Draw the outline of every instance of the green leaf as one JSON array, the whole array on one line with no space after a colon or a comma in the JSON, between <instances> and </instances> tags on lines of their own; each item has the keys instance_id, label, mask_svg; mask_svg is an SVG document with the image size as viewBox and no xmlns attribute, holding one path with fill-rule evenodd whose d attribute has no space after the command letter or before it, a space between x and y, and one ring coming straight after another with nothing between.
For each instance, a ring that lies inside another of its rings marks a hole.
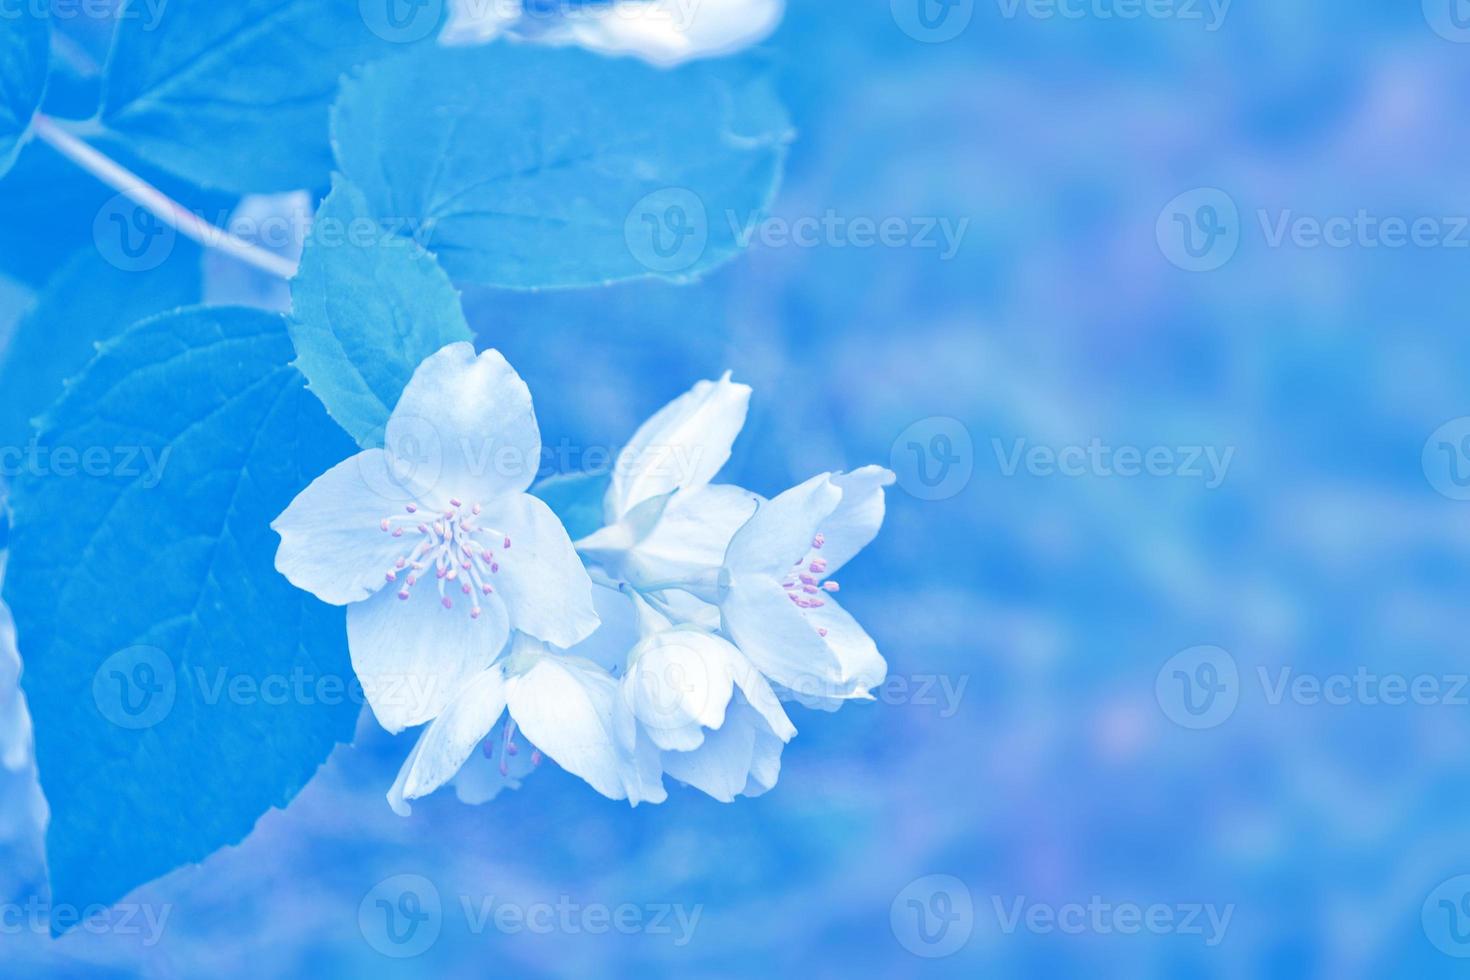
<instances>
[{"instance_id":1,"label":"green leaf","mask_svg":"<svg viewBox=\"0 0 1470 980\"><path fill-rule=\"evenodd\" d=\"M432 256L412 240L384 232L372 218L361 192L340 177L317 213L292 290L291 335L298 353L296 364L334 419L364 447L379 445L390 414L416 368L425 358L451 343L473 340L455 288Z\"/></svg>"},{"instance_id":2,"label":"green leaf","mask_svg":"<svg viewBox=\"0 0 1470 980\"><path fill-rule=\"evenodd\" d=\"M363 190L376 216L393 230L414 234L439 257L455 280L519 288L584 285L654 275L687 280L736 255L746 226L758 219L773 197L783 165L790 125L762 68L743 62L700 63L669 71L630 59L608 59L580 50L497 44L482 48L426 51L369 66L345 83L332 117L338 166Z\"/></svg>"},{"instance_id":3,"label":"green leaf","mask_svg":"<svg viewBox=\"0 0 1470 980\"><path fill-rule=\"evenodd\" d=\"M273 567L278 540L268 525L313 478L354 450L290 366L292 350L284 318L257 310L219 308L179 311L137 324L106 345L48 415L40 439L48 471L21 477L11 499L13 522L4 596L15 616L42 786L50 807L47 852L54 903L78 908L114 902L137 886L244 838L264 811L291 801L337 743L351 738L361 701L344 688L351 675L342 612L291 586Z\"/></svg>"},{"instance_id":4,"label":"green leaf","mask_svg":"<svg viewBox=\"0 0 1470 980\"><path fill-rule=\"evenodd\" d=\"M98 343L109 340L140 319L200 301L199 252L188 244L179 247L163 266L146 272L128 272L106 262L96 250L81 251L71 258L47 284L29 311L22 317L8 345L0 353L0 450L24 448L32 436L32 422L62 395L64 381L80 373L96 353Z\"/></svg>"},{"instance_id":5,"label":"green leaf","mask_svg":"<svg viewBox=\"0 0 1470 980\"><path fill-rule=\"evenodd\" d=\"M22 3L0 17L0 77L0 174L5 173L13 164L44 94L49 59L49 33L48 6L34 3Z\"/></svg>"},{"instance_id":6,"label":"green leaf","mask_svg":"<svg viewBox=\"0 0 1470 980\"><path fill-rule=\"evenodd\" d=\"M394 41L417 41L436 30L443 4L418 5L413 12L430 17L408 35L394 34L362 13L375 6L352 0L170 0L126 0L108 62L98 123L113 137L153 163L203 186L247 193L323 187L331 170L327 115L343 71L403 47Z\"/></svg>"}]
</instances>

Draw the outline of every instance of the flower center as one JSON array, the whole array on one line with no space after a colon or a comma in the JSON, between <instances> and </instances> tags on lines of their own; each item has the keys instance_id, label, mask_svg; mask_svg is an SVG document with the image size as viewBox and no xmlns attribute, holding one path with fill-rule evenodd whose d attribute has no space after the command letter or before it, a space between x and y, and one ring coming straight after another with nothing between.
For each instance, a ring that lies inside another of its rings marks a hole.
<instances>
[{"instance_id":1,"label":"flower center","mask_svg":"<svg viewBox=\"0 0 1470 980\"><path fill-rule=\"evenodd\" d=\"M408 600L421 580L432 570L443 609L454 609L454 590L468 598L471 618L478 619L482 615L481 597L494 594L489 578L499 571L499 560L494 549L497 543L502 551L511 549L511 539L504 532L478 523L483 509L478 503L466 508L459 499L452 499L450 509L432 517L422 514L416 504L406 505L405 514L384 518L379 524L380 530L396 538L410 537L411 545L385 574L385 582L395 583L404 575L402 586L397 595L400 600Z\"/></svg>"},{"instance_id":2,"label":"flower center","mask_svg":"<svg viewBox=\"0 0 1470 980\"><path fill-rule=\"evenodd\" d=\"M810 553L797 560L782 582L782 586L791 601L801 609L822 608L826 603L822 593L837 593L840 589L839 582L826 580L828 562L819 555L825 543L824 535L818 531L812 539ZM828 630L819 626L817 630L822 637L827 636Z\"/></svg>"}]
</instances>

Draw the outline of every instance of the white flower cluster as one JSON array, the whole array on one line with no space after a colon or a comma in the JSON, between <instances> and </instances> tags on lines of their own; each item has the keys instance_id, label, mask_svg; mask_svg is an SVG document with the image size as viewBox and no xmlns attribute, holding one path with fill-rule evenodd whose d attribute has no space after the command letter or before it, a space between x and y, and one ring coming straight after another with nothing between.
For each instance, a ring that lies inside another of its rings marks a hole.
<instances>
[{"instance_id":1,"label":"white flower cluster","mask_svg":"<svg viewBox=\"0 0 1470 980\"><path fill-rule=\"evenodd\" d=\"M556 0L450 0L450 17L440 37L441 44L457 46L479 44L501 37L559 46L576 45L607 55L632 54L657 65L672 65L694 59L723 55L765 39L779 24L785 12L785 0L617 0L613 2L573 3Z\"/></svg>"},{"instance_id":2,"label":"white flower cluster","mask_svg":"<svg viewBox=\"0 0 1470 980\"><path fill-rule=\"evenodd\" d=\"M395 811L453 781L462 801L484 802L549 758L609 798L661 803L665 773L722 801L764 793L777 781L782 748L796 733L782 702L833 709L883 683L887 667L874 642L838 602L835 574L875 536L884 517L884 490L894 476L880 467L820 475L770 500L738 487L712 484L744 423L751 390L726 378L701 382L643 424L621 453L602 500L604 527L574 543L551 509L528 491L542 455L529 389L500 354L457 343L426 359L409 382L386 429L384 445L341 463L309 486L273 524L282 539L276 565L292 582L330 603L346 605L352 662L379 723L392 732L428 722L388 797Z\"/></svg>"}]
</instances>

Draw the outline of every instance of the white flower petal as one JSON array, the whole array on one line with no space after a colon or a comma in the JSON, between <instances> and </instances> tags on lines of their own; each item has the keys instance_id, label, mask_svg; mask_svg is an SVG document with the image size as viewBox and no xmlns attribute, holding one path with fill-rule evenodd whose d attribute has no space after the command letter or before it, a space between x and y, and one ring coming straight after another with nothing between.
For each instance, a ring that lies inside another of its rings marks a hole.
<instances>
[{"instance_id":1,"label":"white flower petal","mask_svg":"<svg viewBox=\"0 0 1470 980\"><path fill-rule=\"evenodd\" d=\"M894 472L879 466L865 466L846 474L833 475L832 480L842 491L842 498L836 510L823 523L820 530L826 540L820 556L827 561L826 577L833 575L876 537L885 516L885 497L884 488L893 484L896 478Z\"/></svg>"},{"instance_id":2,"label":"white flower petal","mask_svg":"<svg viewBox=\"0 0 1470 980\"><path fill-rule=\"evenodd\" d=\"M449 17L439 36L439 43L446 46L474 45L488 42L505 32L521 15L519 4L506 0L449 0Z\"/></svg>"},{"instance_id":3,"label":"white flower petal","mask_svg":"<svg viewBox=\"0 0 1470 980\"><path fill-rule=\"evenodd\" d=\"M365 451L332 467L301 492L271 526L281 536L275 567L294 585L333 605L343 605L364 600L384 587L386 575L396 559L409 552L404 540L382 531L382 519L402 512L405 501L414 499L408 490L401 499L390 499L394 487L402 486L393 477L383 450Z\"/></svg>"},{"instance_id":4,"label":"white flower petal","mask_svg":"<svg viewBox=\"0 0 1470 980\"><path fill-rule=\"evenodd\" d=\"M556 41L577 44L606 54L635 54L655 64L669 66L694 58L722 55L762 40L776 28L784 12L785 0L701 0L692 4L687 0L626 0L615 5L587 7L572 13L560 30L553 30L549 36Z\"/></svg>"},{"instance_id":5,"label":"white flower petal","mask_svg":"<svg viewBox=\"0 0 1470 980\"><path fill-rule=\"evenodd\" d=\"M506 789L518 790L523 780L538 768L534 762L536 747L520 741L516 754L506 755L498 745L492 758L481 751L473 752L453 781L458 800L469 805L481 805L491 801Z\"/></svg>"},{"instance_id":6,"label":"white flower petal","mask_svg":"<svg viewBox=\"0 0 1470 980\"><path fill-rule=\"evenodd\" d=\"M753 754L749 779L743 792L746 797L757 797L772 789L778 781L784 744L776 735L757 728L753 749Z\"/></svg>"},{"instance_id":7,"label":"white flower petal","mask_svg":"<svg viewBox=\"0 0 1470 980\"><path fill-rule=\"evenodd\" d=\"M743 711L733 710L723 728L709 733L700 747L690 752L664 752L662 758L663 769L671 776L704 792L716 800L728 803L743 792L749 781L755 756L756 731L760 718L747 708Z\"/></svg>"},{"instance_id":8,"label":"white flower petal","mask_svg":"<svg viewBox=\"0 0 1470 980\"><path fill-rule=\"evenodd\" d=\"M760 715L774 736L781 742L788 742L796 735L797 731L767 679L750 661L747 657L732 645L732 669L735 681L750 708Z\"/></svg>"},{"instance_id":9,"label":"white flower petal","mask_svg":"<svg viewBox=\"0 0 1470 980\"><path fill-rule=\"evenodd\" d=\"M588 638L566 650L567 655L592 661L604 669L616 674L625 668L629 653L639 640L640 636L635 609L628 596L614 589L594 586L592 592L594 607L601 623Z\"/></svg>"},{"instance_id":10,"label":"white flower petal","mask_svg":"<svg viewBox=\"0 0 1470 980\"><path fill-rule=\"evenodd\" d=\"M510 713L525 735L562 768L588 782L594 789L611 799L625 799L628 795L622 772L623 763L613 737L613 714L616 684L606 672L590 662L554 655L541 656L525 673L508 680Z\"/></svg>"},{"instance_id":11,"label":"white flower petal","mask_svg":"<svg viewBox=\"0 0 1470 980\"><path fill-rule=\"evenodd\" d=\"M592 583L560 520L545 502L529 495L519 494L502 500L496 508L485 513L484 523L497 525L511 540L512 546L499 554L499 571L490 579L506 604L512 627L560 648L570 648L592 635L600 623L592 601Z\"/></svg>"},{"instance_id":12,"label":"white flower petal","mask_svg":"<svg viewBox=\"0 0 1470 980\"><path fill-rule=\"evenodd\" d=\"M420 736L388 795L390 805L399 815L407 816L411 811L408 801L430 794L455 777L504 713L506 706L505 680L500 669L492 667L470 681Z\"/></svg>"},{"instance_id":13,"label":"white flower petal","mask_svg":"<svg viewBox=\"0 0 1470 980\"><path fill-rule=\"evenodd\" d=\"M818 633L816 625L805 615L811 611L797 608L777 584L757 578L731 588L721 606L725 632L745 656L766 676L784 687L797 691L826 692L841 688L844 682L844 667L838 656Z\"/></svg>"},{"instance_id":14,"label":"white flower petal","mask_svg":"<svg viewBox=\"0 0 1470 980\"><path fill-rule=\"evenodd\" d=\"M449 345L422 361L405 389L386 429L385 448L393 457L415 467L415 479L429 490L431 502L438 510L452 497L485 504L504 495L522 493L530 486L540 464L541 440L528 387L499 351L489 349L477 356L471 343L463 342Z\"/></svg>"},{"instance_id":15,"label":"white flower petal","mask_svg":"<svg viewBox=\"0 0 1470 980\"><path fill-rule=\"evenodd\" d=\"M653 529L627 552L621 568L629 581L638 586L698 579L704 573L722 566L731 541L735 535L755 514L761 502L758 495L734 486L709 485L675 492L660 520Z\"/></svg>"},{"instance_id":16,"label":"white flower petal","mask_svg":"<svg viewBox=\"0 0 1470 980\"><path fill-rule=\"evenodd\" d=\"M632 664L618 689L627 707L654 744L663 749L689 751L703 742L702 729L718 729L723 724L734 686L732 663L739 654L727 641L694 629L668 629L642 640L632 655Z\"/></svg>"},{"instance_id":17,"label":"white flower petal","mask_svg":"<svg viewBox=\"0 0 1470 980\"><path fill-rule=\"evenodd\" d=\"M751 390L747 385L731 382L728 371L719 381L698 381L691 390L665 406L638 429L621 454L605 499L606 523L615 524L638 504L676 490L707 485L730 457L733 443L745 422Z\"/></svg>"},{"instance_id":18,"label":"white flower petal","mask_svg":"<svg viewBox=\"0 0 1470 980\"><path fill-rule=\"evenodd\" d=\"M828 474L820 474L761 505L753 516L733 537L724 564L734 573L740 575L755 574L783 576L812 549L813 537L840 504L843 493Z\"/></svg>"},{"instance_id":19,"label":"white flower petal","mask_svg":"<svg viewBox=\"0 0 1470 980\"><path fill-rule=\"evenodd\" d=\"M370 599L347 608L347 632L353 667L381 726L394 733L436 717L470 680L486 669L504 646L510 632L503 604L493 596L486 597L481 618L471 619L468 602L456 602L451 610L442 607L434 578L422 579L411 591L409 600L400 600L394 590L386 589ZM463 598L455 591L453 599Z\"/></svg>"},{"instance_id":20,"label":"white flower petal","mask_svg":"<svg viewBox=\"0 0 1470 980\"><path fill-rule=\"evenodd\" d=\"M841 681L830 690L810 692L821 696L839 699L868 698L872 690L882 685L887 675L887 666L874 641L858 622L834 600L828 598L823 607L805 610L809 624L819 629L818 634L840 663ZM819 631L826 630L825 636Z\"/></svg>"}]
</instances>

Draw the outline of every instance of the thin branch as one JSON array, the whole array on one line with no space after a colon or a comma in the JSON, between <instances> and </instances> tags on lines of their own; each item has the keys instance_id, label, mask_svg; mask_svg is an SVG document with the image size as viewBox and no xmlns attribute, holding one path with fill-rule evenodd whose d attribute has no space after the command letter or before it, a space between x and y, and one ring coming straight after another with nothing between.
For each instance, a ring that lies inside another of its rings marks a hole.
<instances>
[{"instance_id":1,"label":"thin branch","mask_svg":"<svg viewBox=\"0 0 1470 980\"><path fill-rule=\"evenodd\" d=\"M267 273L286 280L292 279L298 270L296 264L249 242L204 220L168 197L138 176L70 133L48 116L37 114L34 118L32 128L35 135L92 175L153 214L171 228L205 247L215 249Z\"/></svg>"}]
</instances>

